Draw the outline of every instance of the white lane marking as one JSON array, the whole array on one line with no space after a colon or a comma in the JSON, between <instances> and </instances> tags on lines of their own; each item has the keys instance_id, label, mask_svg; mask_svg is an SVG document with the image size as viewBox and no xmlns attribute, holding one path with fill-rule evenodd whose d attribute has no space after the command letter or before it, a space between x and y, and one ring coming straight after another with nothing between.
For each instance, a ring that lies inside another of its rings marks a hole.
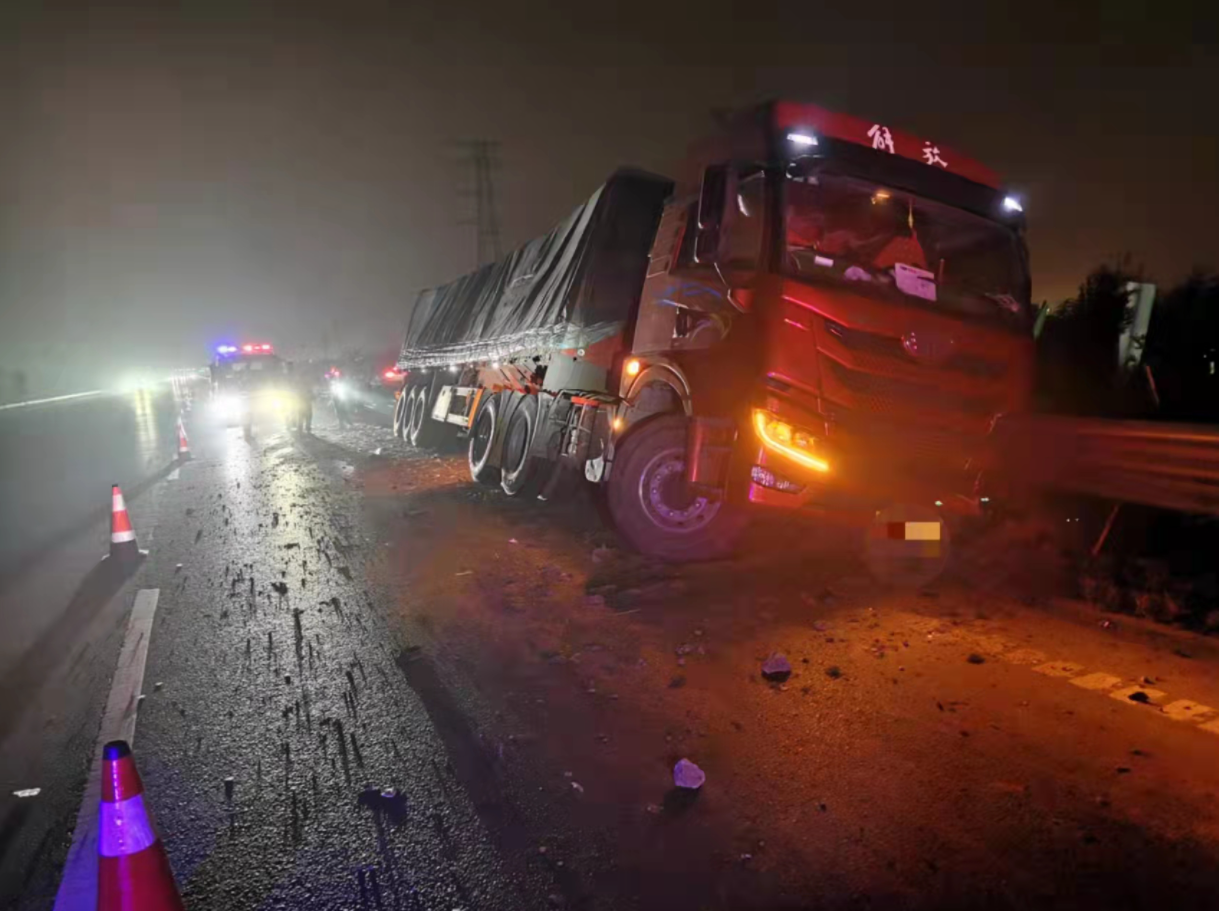
<instances>
[{"instance_id":1,"label":"white lane marking","mask_svg":"<svg viewBox=\"0 0 1219 911\"><path fill-rule=\"evenodd\" d=\"M1083 666L1067 662L1051 662L1032 668L1032 671L1053 677L1072 677L1083 670Z\"/></svg>"},{"instance_id":2,"label":"white lane marking","mask_svg":"<svg viewBox=\"0 0 1219 911\"><path fill-rule=\"evenodd\" d=\"M167 481L175 481L179 480L180 472L180 468L176 468L171 471L167 477Z\"/></svg>"},{"instance_id":3,"label":"white lane marking","mask_svg":"<svg viewBox=\"0 0 1219 911\"><path fill-rule=\"evenodd\" d=\"M1190 699L1179 699L1163 707L1163 713L1173 720L1195 722L1216 710L1208 706L1199 704Z\"/></svg>"},{"instance_id":4,"label":"white lane marking","mask_svg":"<svg viewBox=\"0 0 1219 911\"><path fill-rule=\"evenodd\" d=\"M1165 696L1165 692L1143 686L1130 686L1108 693L1110 698L1135 706L1153 704L1158 708L1158 700ZM1129 697L1140 692L1146 695L1146 700L1133 699Z\"/></svg>"},{"instance_id":5,"label":"white lane marking","mask_svg":"<svg viewBox=\"0 0 1219 911\"><path fill-rule=\"evenodd\" d=\"M121 739L133 744L139 695L142 686L151 628L159 596L159 589L142 589L136 593L95 747L90 757L87 783L54 907L55 911L94 911L97 899L98 811L100 798L101 752L105 742Z\"/></svg>"},{"instance_id":6,"label":"white lane marking","mask_svg":"<svg viewBox=\"0 0 1219 911\"><path fill-rule=\"evenodd\" d=\"M1093 690L1111 689L1122 682L1122 678L1117 676L1101 672L1098 672L1071 679L1067 682L1084 689Z\"/></svg>"},{"instance_id":7,"label":"white lane marking","mask_svg":"<svg viewBox=\"0 0 1219 911\"><path fill-rule=\"evenodd\" d=\"M12 403L4 405L0 405L0 411L22 408L89 397L94 397L106 394L106 390L89 391L16 403Z\"/></svg>"}]
</instances>

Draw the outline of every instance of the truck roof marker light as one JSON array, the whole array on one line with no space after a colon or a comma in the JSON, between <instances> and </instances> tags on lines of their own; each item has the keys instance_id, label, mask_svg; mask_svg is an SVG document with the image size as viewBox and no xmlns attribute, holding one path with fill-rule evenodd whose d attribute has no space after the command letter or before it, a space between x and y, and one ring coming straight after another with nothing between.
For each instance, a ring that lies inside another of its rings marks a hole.
<instances>
[{"instance_id":1,"label":"truck roof marker light","mask_svg":"<svg viewBox=\"0 0 1219 911\"><path fill-rule=\"evenodd\" d=\"M625 366L626 372L628 376L635 376L639 374L642 368L641 362L637 359L630 359Z\"/></svg>"},{"instance_id":2,"label":"truck roof marker light","mask_svg":"<svg viewBox=\"0 0 1219 911\"><path fill-rule=\"evenodd\" d=\"M765 447L778 453L805 467L824 473L830 471L828 462L793 444L796 436L795 428L765 410L755 408L753 412L755 431Z\"/></svg>"},{"instance_id":3,"label":"truck roof marker light","mask_svg":"<svg viewBox=\"0 0 1219 911\"><path fill-rule=\"evenodd\" d=\"M814 147L818 145L818 139L813 135L806 132L791 132L786 135L786 139L795 146L806 148Z\"/></svg>"},{"instance_id":4,"label":"truck roof marker light","mask_svg":"<svg viewBox=\"0 0 1219 911\"><path fill-rule=\"evenodd\" d=\"M1008 196L1004 198L1003 203L1002 203L1004 211L1010 212L1023 213L1024 209L1022 204L1016 197Z\"/></svg>"}]
</instances>

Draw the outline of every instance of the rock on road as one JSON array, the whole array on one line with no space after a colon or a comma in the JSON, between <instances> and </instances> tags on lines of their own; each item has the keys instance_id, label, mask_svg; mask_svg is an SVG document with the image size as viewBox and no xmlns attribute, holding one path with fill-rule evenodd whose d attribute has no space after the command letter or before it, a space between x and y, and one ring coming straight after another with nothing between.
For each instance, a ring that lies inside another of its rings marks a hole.
<instances>
[{"instance_id":1,"label":"rock on road","mask_svg":"<svg viewBox=\"0 0 1219 911\"><path fill-rule=\"evenodd\" d=\"M1216 795L1219 791L1219 650L1207 640L1125 624L1103 627L1087 612L1023 604L1008 587L958 577L925 592L887 591L868 580L851 548L814 528L762 529L739 559L705 566L664 567L622 552L586 502L566 506L516 501L470 483L460 453L418 454L373 425L339 430L321 413L311 438L268 427L248 442L235 430L192 424L195 460L158 485L142 520L156 532L151 555L117 601L139 588L159 588L136 732L136 758L188 908L405 909L935 907L1207 907L1219 893ZM50 907L54 881L6 869L17 907ZM672 766L687 757L707 774L699 792L673 788ZM1 830L17 845L23 823L7 794ZM71 827L60 824L38 864L61 859ZM791 673L765 676L761 665L780 652ZM85 765L93 739L72 743Z\"/></svg>"}]
</instances>

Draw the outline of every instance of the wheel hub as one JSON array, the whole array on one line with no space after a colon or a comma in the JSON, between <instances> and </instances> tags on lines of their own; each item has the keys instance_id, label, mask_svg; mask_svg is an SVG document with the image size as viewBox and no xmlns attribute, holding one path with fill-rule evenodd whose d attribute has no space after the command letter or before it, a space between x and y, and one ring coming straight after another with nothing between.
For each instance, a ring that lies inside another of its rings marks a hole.
<instances>
[{"instance_id":1,"label":"wheel hub","mask_svg":"<svg viewBox=\"0 0 1219 911\"><path fill-rule=\"evenodd\" d=\"M685 459L682 450L672 449L657 454L646 467L641 476L639 495L645 513L653 523L669 532L691 532L700 529L709 523L719 511L720 503L704 496L691 494L685 482Z\"/></svg>"}]
</instances>

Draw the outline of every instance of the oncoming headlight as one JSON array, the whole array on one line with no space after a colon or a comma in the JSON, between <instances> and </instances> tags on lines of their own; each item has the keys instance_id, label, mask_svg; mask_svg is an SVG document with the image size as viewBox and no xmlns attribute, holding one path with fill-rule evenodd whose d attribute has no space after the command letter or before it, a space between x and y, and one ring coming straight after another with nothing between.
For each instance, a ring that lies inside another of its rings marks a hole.
<instances>
[{"instance_id":1,"label":"oncoming headlight","mask_svg":"<svg viewBox=\"0 0 1219 911\"><path fill-rule=\"evenodd\" d=\"M788 458L803 466L819 472L828 472L829 468L828 462L816 455L816 441L814 436L808 431L785 422L772 413L763 409L754 409L753 414L755 431L762 442L767 448Z\"/></svg>"}]
</instances>

